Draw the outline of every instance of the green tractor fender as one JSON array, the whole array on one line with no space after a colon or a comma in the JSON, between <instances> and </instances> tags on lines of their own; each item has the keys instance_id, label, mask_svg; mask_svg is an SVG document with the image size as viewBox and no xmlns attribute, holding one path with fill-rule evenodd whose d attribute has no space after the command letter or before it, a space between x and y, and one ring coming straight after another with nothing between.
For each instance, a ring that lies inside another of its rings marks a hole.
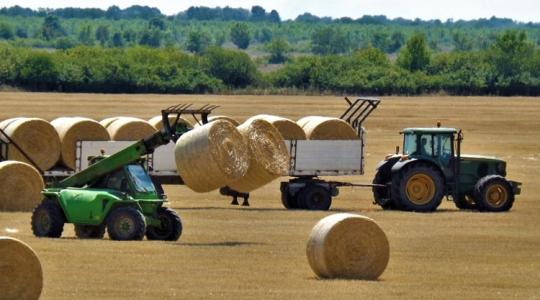
<instances>
[{"instance_id":1,"label":"green tractor fender","mask_svg":"<svg viewBox=\"0 0 540 300\"><path fill-rule=\"evenodd\" d=\"M399 177L404 169L413 168L420 165L428 166L436 170L439 174L441 178L443 185L443 189L446 184L446 178L443 172L438 164L431 160L422 158L408 158L404 160L399 160L392 166L391 171L391 178L399 178Z\"/></svg>"}]
</instances>

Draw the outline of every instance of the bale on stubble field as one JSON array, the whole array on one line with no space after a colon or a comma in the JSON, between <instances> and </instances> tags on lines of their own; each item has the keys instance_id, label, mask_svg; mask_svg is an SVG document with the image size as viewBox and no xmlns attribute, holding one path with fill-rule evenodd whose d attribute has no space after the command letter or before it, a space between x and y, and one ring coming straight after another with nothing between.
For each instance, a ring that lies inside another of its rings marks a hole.
<instances>
[{"instance_id":1,"label":"bale on stubble field","mask_svg":"<svg viewBox=\"0 0 540 300\"><path fill-rule=\"evenodd\" d=\"M32 166L26 163L15 161L4 161L0 163L0 211L31 211L42 199L41 191L44 187L44 182L39 172Z\"/></svg>"},{"instance_id":2,"label":"bale on stubble field","mask_svg":"<svg viewBox=\"0 0 540 300\"><path fill-rule=\"evenodd\" d=\"M390 254L389 245L386 235L374 220L364 216L346 213L338 213L326 217L320 220L313 228L308 241L306 251L309 264L317 276L321 278L341 278L375 280L383 273L388 263Z\"/></svg>"},{"instance_id":3,"label":"bale on stubble field","mask_svg":"<svg viewBox=\"0 0 540 300\"><path fill-rule=\"evenodd\" d=\"M96 121L88 118L80 117L62 117L54 120L51 123L57 131L61 141L61 156L60 160L63 165L71 169L75 169L76 165L76 141L106 141L110 140L110 136L106 128Z\"/></svg>"},{"instance_id":4,"label":"bale on stubble field","mask_svg":"<svg viewBox=\"0 0 540 300\"><path fill-rule=\"evenodd\" d=\"M134 141L142 139L156 132L156 129L147 121L142 119L131 117L118 117L109 124L106 128L110 135L112 141ZM101 120L102 124L103 124L105 120Z\"/></svg>"},{"instance_id":5,"label":"bale on stubble field","mask_svg":"<svg viewBox=\"0 0 540 300\"><path fill-rule=\"evenodd\" d=\"M273 125L266 121L261 119L249 119L237 128L247 142L250 160L248 171L244 176L228 185L233 189L240 192L250 192L268 183L286 173L288 169L289 161L289 155L285 144L283 138L279 132Z\"/></svg>"},{"instance_id":6,"label":"bale on stubble field","mask_svg":"<svg viewBox=\"0 0 540 300\"><path fill-rule=\"evenodd\" d=\"M175 147L175 158L178 171L184 182L188 187L197 192L208 192L227 185L245 175L249 166L249 156L246 142L243 137L233 124L227 121L219 120L195 128L181 136L178 140Z\"/></svg>"},{"instance_id":7,"label":"bale on stubble field","mask_svg":"<svg viewBox=\"0 0 540 300\"><path fill-rule=\"evenodd\" d=\"M346 140L357 139L359 138L355 130L346 122L338 118L315 116L308 116L297 121L297 124L302 127L306 135L307 139L314 140Z\"/></svg>"},{"instance_id":8,"label":"bale on stubble field","mask_svg":"<svg viewBox=\"0 0 540 300\"><path fill-rule=\"evenodd\" d=\"M164 129L163 128L163 118L160 114L160 116L156 116L152 118L148 121L152 126L158 130ZM185 118L181 117L179 117L177 122L179 123L177 124L183 124L187 127L192 129L193 126L190 121ZM168 117L171 127L176 120L177 116L171 115L168 116Z\"/></svg>"},{"instance_id":9,"label":"bale on stubble field","mask_svg":"<svg viewBox=\"0 0 540 300\"><path fill-rule=\"evenodd\" d=\"M306 135L304 131L301 126L300 126L295 122L289 119L278 116L272 115L260 114L262 115L256 115L247 120L256 119L261 119L267 121L277 128L284 140L306 140Z\"/></svg>"},{"instance_id":10,"label":"bale on stubble field","mask_svg":"<svg viewBox=\"0 0 540 300\"><path fill-rule=\"evenodd\" d=\"M11 299L32 300L39 299L43 286L43 276L41 264L37 255L27 244L15 238L0 236L0 299Z\"/></svg>"},{"instance_id":11,"label":"bale on stubble field","mask_svg":"<svg viewBox=\"0 0 540 300\"><path fill-rule=\"evenodd\" d=\"M53 126L45 120L38 118L13 118L0 122L0 128L13 140L18 144L21 148L37 165L42 170L47 170L53 167L57 162L60 156L60 152L61 148L59 136ZM18 149L12 145L8 145L8 159L30 163ZM7 142L3 135L1 138Z\"/></svg>"}]
</instances>

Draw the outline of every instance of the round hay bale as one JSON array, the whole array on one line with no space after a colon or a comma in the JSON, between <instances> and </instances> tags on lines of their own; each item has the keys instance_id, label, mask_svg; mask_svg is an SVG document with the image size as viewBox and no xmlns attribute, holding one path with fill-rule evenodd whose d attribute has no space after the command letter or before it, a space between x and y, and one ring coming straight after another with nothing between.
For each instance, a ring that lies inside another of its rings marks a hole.
<instances>
[{"instance_id":1,"label":"round hay bale","mask_svg":"<svg viewBox=\"0 0 540 300\"><path fill-rule=\"evenodd\" d=\"M30 211L41 201L42 197L41 192L44 187L44 182L39 172L32 166L26 163L15 161L2 161L0 165L0 211Z\"/></svg>"},{"instance_id":2,"label":"round hay bale","mask_svg":"<svg viewBox=\"0 0 540 300\"><path fill-rule=\"evenodd\" d=\"M155 116L148 121L151 125L159 131L159 130L163 129L163 120L162 116ZM188 128L193 128L193 125L186 119L182 117L179 117L177 123L178 121L178 125L182 124L184 125ZM172 125L176 120L176 116L170 115L168 117L170 125L172 126Z\"/></svg>"},{"instance_id":3,"label":"round hay bale","mask_svg":"<svg viewBox=\"0 0 540 300\"><path fill-rule=\"evenodd\" d=\"M0 299L39 299L43 286L43 276L41 264L37 255L29 245L15 238L0 236Z\"/></svg>"},{"instance_id":4,"label":"round hay bale","mask_svg":"<svg viewBox=\"0 0 540 300\"><path fill-rule=\"evenodd\" d=\"M128 117L119 117L109 124L106 128L110 135L112 141L134 141L142 139L156 132L156 129L148 122L144 120L138 118Z\"/></svg>"},{"instance_id":5,"label":"round hay bale","mask_svg":"<svg viewBox=\"0 0 540 300\"><path fill-rule=\"evenodd\" d=\"M261 119L249 119L241 125L237 127L239 131L244 137L248 145L250 161L247 173L240 179L229 184L228 186L237 191L242 192L249 192L258 188L287 173L290 158L284 141L280 133L273 125L266 121Z\"/></svg>"},{"instance_id":6,"label":"round hay bale","mask_svg":"<svg viewBox=\"0 0 540 300\"><path fill-rule=\"evenodd\" d=\"M42 170L47 170L53 167L59 161L61 146L59 137L53 126L45 120L38 118L15 118L2 121L0 126L8 136L18 144L21 148L37 165ZM30 163L25 157L13 144L8 145L8 159ZM7 139L0 137L7 142Z\"/></svg>"},{"instance_id":7,"label":"round hay bale","mask_svg":"<svg viewBox=\"0 0 540 300\"><path fill-rule=\"evenodd\" d=\"M341 213L328 216L320 220L313 228L307 244L307 258L312 269L319 278L341 278L375 280L383 273L389 260L389 245L386 235L374 220L364 216L346 213Z\"/></svg>"},{"instance_id":8,"label":"round hay bale","mask_svg":"<svg viewBox=\"0 0 540 300\"><path fill-rule=\"evenodd\" d=\"M117 119L122 118L129 118L127 117L122 117L116 116L118 117L111 117L104 119L98 122L105 128L108 128L110 124L117 120Z\"/></svg>"},{"instance_id":9,"label":"round hay bale","mask_svg":"<svg viewBox=\"0 0 540 300\"><path fill-rule=\"evenodd\" d=\"M278 116L261 114L262 115L257 115L247 120L256 119L261 119L267 121L277 128L280 133L285 140L306 140L306 135L304 131L301 126L300 126L295 122L289 119Z\"/></svg>"},{"instance_id":10,"label":"round hay bale","mask_svg":"<svg viewBox=\"0 0 540 300\"><path fill-rule=\"evenodd\" d=\"M217 116L209 116L208 119L208 123L219 120L223 120L227 121L231 123L235 126L239 126L240 124L237 120L231 117L227 116L219 115L215 115ZM199 120L199 123L195 124L195 126L201 126L202 124L202 120Z\"/></svg>"},{"instance_id":11,"label":"round hay bale","mask_svg":"<svg viewBox=\"0 0 540 300\"><path fill-rule=\"evenodd\" d=\"M60 160L63 165L71 169L75 169L76 165L76 141L106 141L111 140L108 131L101 124L94 120L88 118L78 117L63 117L53 120L51 123L57 131L61 141L61 156Z\"/></svg>"},{"instance_id":12,"label":"round hay bale","mask_svg":"<svg viewBox=\"0 0 540 300\"><path fill-rule=\"evenodd\" d=\"M307 139L314 140L350 140L359 138L355 130L346 122L338 118L314 116L308 116L297 121L297 124L302 127L306 135Z\"/></svg>"},{"instance_id":13,"label":"round hay bale","mask_svg":"<svg viewBox=\"0 0 540 300\"><path fill-rule=\"evenodd\" d=\"M197 192L208 192L227 185L245 175L248 169L249 163L249 156L246 142L243 137L233 124L227 121L219 120L195 128L184 134L178 140L175 147L175 158L178 171L186 185L193 190Z\"/></svg>"}]
</instances>

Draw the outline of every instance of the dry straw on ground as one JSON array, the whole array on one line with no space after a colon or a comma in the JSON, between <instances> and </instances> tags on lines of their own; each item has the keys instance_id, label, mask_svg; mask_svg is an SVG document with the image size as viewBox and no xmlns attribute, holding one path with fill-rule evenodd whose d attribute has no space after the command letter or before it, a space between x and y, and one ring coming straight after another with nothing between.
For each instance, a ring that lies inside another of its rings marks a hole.
<instances>
[{"instance_id":1,"label":"dry straw on ground","mask_svg":"<svg viewBox=\"0 0 540 300\"><path fill-rule=\"evenodd\" d=\"M188 187L197 192L208 192L227 185L245 175L248 169L249 163L249 156L246 143L243 137L233 124L227 121L219 120L198 127L182 135L178 140L175 147L175 158L178 171L184 182Z\"/></svg>"},{"instance_id":2,"label":"dry straw on ground","mask_svg":"<svg viewBox=\"0 0 540 300\"><path fill-rule=\"evenodd\" d=\"M314 116L308 116L297 121L297 124L302 127L306 135L307 139L314 140L345 140L358 139L356 131L346 122L338 118Z\"/></svg>"},{"instance_id":3,"label":"dry straw on ground","mask_svg":"<svg viewBox=\"0 0 540 300\"><path fill-rule=\"evenodd\" d=\"M43 275L40 261L36 253L25 243L17 239L10 237L6 237L0 236L0 299L9 299L32 300L39 299L43 286Z\"/></svg>"},{"instance_id":4,"label":"dry straw on ground","mask_svg":"<svg viewBox=\"0 0 540 300\"><path fill-rule=\"evenodd\" d=\"M75 169L76 165L76 141L105 141L110 140L110 136L107 130L101 124L94 120L88 118L78 117L63 117L53 120L51 123L55 128L60 138L62 147L60 160L63 165L71 169Z\"/></svg>"},{"instance_id":5,"label":"dry straw on ground","mask_svg":"<svg viewBox=\"0 0 540 300\"><path fill-rule=\"evenodd\" d=\"M233 189L240 192L250 192L268 183L286 173L288 169L289 161L289 157L287 149L282 136L279 132L273 125L266 121L261 119L249 119L237 128L244 137L248 145L250 161L248 171L243 177L228 185Z\"/></svg>"},{"instance_id":6,"label":"dry straw on ground","mask_svg":"<svg viewBox=\"0 0 540 300\"><path fill-rule=\"evenodd\" d=\"M177 121L177 116L173 115L169 115L168 117L170 125L173 126L174 122L176 122L179 124L184 124L186 127L191 128L194 126L192 124L189 120L185 119L187 118L179 117ZM152 126L158 130L164 129L163 128L163 118L160 114L160 116L156 116L152 118L148 121Z\"/></svg>"},{"instance_id":7,"label":"dry straw on ground","mask_svg":"<svg viewBox=\"0 0 540 300\"><path fill-rule=\"evenodd\" d=\"M0 163L0 211L31 211L42 199L41 191L44 187L44 182L39 172L32 166L26 163L15 161L4 161Z\"/></svg>"},{"instance_id":8,"label":"dry straw on ground","mask_svg":"<svg viewBox=\"0 0 540 300\"><path fill-rule=\"evenodd\" d=\"M18 144L22 149L37 165L42 170L47 170L53 167L57 162L60 156L60 140L57 133L52 125L45 120L38 118L13 118L0 122L0 126L8 136ZM20 151L13 145L8 145L8 159L26 162L30 163ZM2 139L7 141L2 135Z\"/></svg>"},{"instance_id":9,"label":"dry straw on ground","mask_svg":"<svg viewBox=\"0 0 540 300\"><path fill-rule=\"evenodd\" d=\"M300 126L295 122L289 119L278 116L261 114L250 118L249 120L254 119L261 119L267 121L277 128L280 133L285 140L306 140L306 135L304 131L301 126Z\"/></svg>"},{"instance_id":10,"label":"dry straw on ground","mask_svg":"<svg viewBox=\"0 0 540 300\"><path fill-rule=\"evenodd\" d=\"M138 118L128 117L119 117L112 121L106 128L110 135L112 141L134 141L142 139L156 132L156 129L148 122L144 120ZM101 121L103 125L107 119Z\"/></svg>"},{"instance_id":11,"label":"dry straw on ground","mask_svg":"<svg viewBox=\"0 0 540 300\"><path fill-rule=\"evenodd\" d=\"M341 278L375 280L384 272L389 260L389 244L385 234L375 221L364 216L346 213L340 213L328 216L320 220L313 228L307 244L307 255L309 264L316 275L322 278Z\"/></svg>"}]
</instances>

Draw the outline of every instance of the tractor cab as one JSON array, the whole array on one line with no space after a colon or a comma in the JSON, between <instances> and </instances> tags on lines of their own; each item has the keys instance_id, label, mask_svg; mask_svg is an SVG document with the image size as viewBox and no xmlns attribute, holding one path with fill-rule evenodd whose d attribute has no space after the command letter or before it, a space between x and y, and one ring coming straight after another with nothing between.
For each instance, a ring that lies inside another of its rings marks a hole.
<instances>
[{"instance_id":1,"label":"tractor cab","mask_svg":"<svg viewBox=\"0 0 540 300\"><path fill-rule=\"evenodd\" d=\"M403 155L413 158L425 159L433 162L443 168L443 172L445 173L450 171L449 167L456 154L456 141L460 141L462 139L460 138L456 140L456 134L461 135L456 129L452 128L406 128L401 132L404 136L403 143Z\"/></svg>"},{"instance_id":2,"label":"tractor cab","mask_svg":"<svg viewBox=\"0 0 540 300\"><path fill-rule=\"evenodd\" d=\"M156 188L150 177L141 163L133 163L121 167L116 170L105 175L94 183L89 186L89 188L104 189L116 191L129 195L135 199L160 199L162 195L158 193Z\"/></svg>"}]
</instances>

